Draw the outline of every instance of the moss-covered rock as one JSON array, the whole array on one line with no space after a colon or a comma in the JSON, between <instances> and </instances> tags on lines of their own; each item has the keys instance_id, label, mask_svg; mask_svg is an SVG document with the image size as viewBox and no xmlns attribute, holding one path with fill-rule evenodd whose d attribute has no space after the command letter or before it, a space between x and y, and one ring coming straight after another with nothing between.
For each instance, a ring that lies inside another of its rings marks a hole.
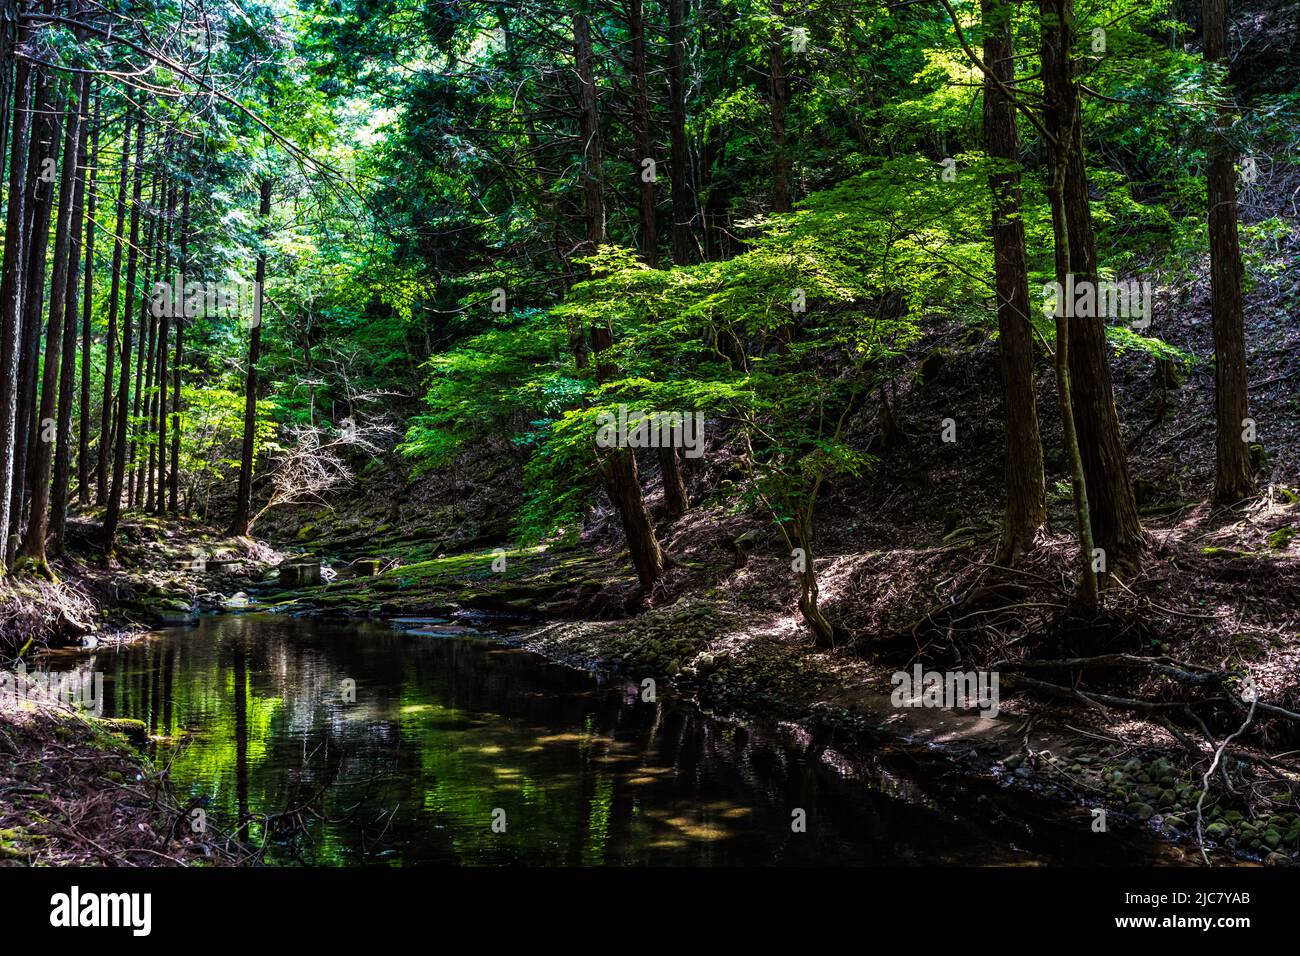
<instances>
[{"instance_id":1,"label":"moss-covered rock","mask_svg":"<svg viewBox=\"0 0 1300 956\"><path fill-rule=\"evenodd\" d=\"M1155 812L1154 808L1149 804L1142 802L1135 802L1130 804L1126 807L1126 811L1140 821L1145 821L1151 818Z\"/></svg>"}]
</instances>

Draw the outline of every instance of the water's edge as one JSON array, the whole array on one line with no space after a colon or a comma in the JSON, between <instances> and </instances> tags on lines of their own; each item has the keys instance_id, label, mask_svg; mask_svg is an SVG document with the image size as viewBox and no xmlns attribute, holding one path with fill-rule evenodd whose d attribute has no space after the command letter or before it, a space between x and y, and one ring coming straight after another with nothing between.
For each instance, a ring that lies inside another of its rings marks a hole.
<instances>
[{"instance_id":1,"label":"water's edge","mask_svg":"<svg viewBox=\"0 0 1300 956\"><path fill-rule=\"evenodd\" d=\"M213 824L269 844L272 862L536 864L1018 864L1163 862L1165 844L1140 828L1102 840L1078 823L1078 809L978 779L940 746L924 746L848 728L808 727L735 713L712 713L689 697L661 687L652 701L638 684L558 663L519 647L526 635L481 633L443 621L383 623L255 613L204 617L195 626L155 632L139 642L77 655L105 675L105 715L142 719L150 732L154 759Z\"/></svg>"}]
</instances>

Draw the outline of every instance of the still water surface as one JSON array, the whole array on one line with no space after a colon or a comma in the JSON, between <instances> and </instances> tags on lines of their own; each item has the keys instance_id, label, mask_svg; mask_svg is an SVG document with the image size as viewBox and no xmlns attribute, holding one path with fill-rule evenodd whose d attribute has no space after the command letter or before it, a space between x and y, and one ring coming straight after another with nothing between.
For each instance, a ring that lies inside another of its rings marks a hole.
<instances>
[{"instance_id":1,"label":"still water surface","mask_svg":"<svg viewBox=\"0 0 1300 956\"><path fill-rule=\"evenodd\" d=\"M690 702L661 692L657 702L645 702L631 683L602 681L468 629L428 622L335 621L257 613L205 617L194 627L163 631L140 643L94 652L91 668L105 673L105 715L142 719L155 739L154 757L224 832L242 826L271 862L328 865L912 864L1060 862L1078 855L1044 837L1031 847L973 802L936 798L937 789L876 759L854 760L792 728L711 717ZM792 829L795 810L806 813L805 832ZM348 702L348 681L355 681L355 702Z\"/></svg>"}]
</instances>

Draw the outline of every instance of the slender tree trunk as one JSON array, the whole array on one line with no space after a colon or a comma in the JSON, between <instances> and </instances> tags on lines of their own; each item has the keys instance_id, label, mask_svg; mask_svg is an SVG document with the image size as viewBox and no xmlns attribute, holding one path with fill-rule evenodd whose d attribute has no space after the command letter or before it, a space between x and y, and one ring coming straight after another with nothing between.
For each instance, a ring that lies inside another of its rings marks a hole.
<instances>
[{"instance_id":1,"label":"slender tree trunk","mask_svg":"<svg viewBox=\"0 0 1300 956\"><path fill-rule=\"evenodd\" d=\"M777 213L788 212L791 208L790 185L791 165L787 140L786 115L788 100L788 82L785 55L785 38L781 25L784 14L783 0L771 0L771 11L777 23L770 36L770 119L773 142L771 166L772 184L772 210Z\"/></svg>"},{"instance_id":2,"label":"slender tree trunk","mask_svg":"<svg viewBox=\"0 0 1300 956\"><path fill-rule=\"evenodd\" d=\"M686 132L686 108L685 49L686 41L685 14L686 0L669 0L669 45L668 56L670 108L670 179L673 223L671 235L673 262L678 265L688 265L691 259L691 202L688 194L689 166Z\"/></svg>"},{"instance_id":3,"label":"slender tree trunk","mask_svg":"<svg viewBox=\"0 0 1300 956\"><path fill-rule=\"evenodd\" d=\"M168 350L170 331L170 319L171 313L184 310L184 292L182 279L180 302L172 302L173 308L164 311L160 319L158 358L158 392L155 404L155 416L157 432L157 480L154 507L155 514L166 514L167 473L168 365ZM168 194L165 269L164 280L168 282L174 267L172 259L173 224L176 200L176 187L174 183Z\"/></svg>"},{"instance_id":4,"label":"slender tree trunk","mask_svg":"<svg viewBox=\"0 0 1300 956\"><path fill-rule=\"evenodd\" d=\"M581 172L581 179L585 213L587 254L594 254L598 247L606 242L605 211L603 192L603 154L599 123L598 101L589 24L586 14L576 14L573 19L575 68L578 75L581 147L585 158Z\"/></svg>"},{"instance_id":5,"label":"slender tree trunk","mask_svg":"<svg viewBox=\"0 0 1300 956\"><path fill-rule=\"evenodd\" d=\"M1055 370L1066 457L1070 465L1077 534L1080 542L1080 596L1087 607L1094 608L1098 603L1099 588L1093 557L1095 542L1090 511L1090 484L1079 442L1075 409L1071 354L1073 347L1070 327L1074 304L1065 291L1073 257L1073 244L1065 195L1072 161L1074 130L1079 115L1066 112L1065 118L1054 126L1047 124L1054 137L1049 195L1054 235L1054 261L1056 280L1062 291L1055 312L1056 347ZM1042 63L1044 75L1057 66L1062 52L1069 49L1068 44L1049 52L1048 14L1043 12ZM1045 12L1048 5L1061 0L1041 0ZM1051 112L1055 106L1049 99L1044 112ZM1054 22L1067 24L1061 16Z\"/></svg>"},{"instance_id":6,"label":"slender tree trunk","mask_svg":"<svg viewBox=\"0 0 1300 956\"><path fill-rule=\"evenodd\" d=\"M153 342L151 301L152 297L151 276L157 276L158 246L160 233L158 215L161 173L155 171L151 188L141 269L143 277L140 302L138 347L136 353L134 390L131 409L131 418L128 424L130 434L129 457L130 466L127 501L132 508L139 507L143 478L138 451L141 412L145 389L145 367L152 352Z\"/></svg>"},{"instance_id":7,"label":"slender tree trunk","mask_svg":"<svg viewBox=\"0 0 1300 956\"><path fill-rule=\"evenodd\" d=\"M800 612L813 633L815 643L821 647L833 647L835 635L834 628L821 609L819 603L819 584L817 579L814 560L811 510L800 513L795 522L798 545L803 551L804 562L800 576L800 594L798 605Z\"/></svg>"},{"instance_id":8,"label":"slender tree trunk","mask_svg":"<svg viewBox=\"0 0 1300 956\"><path fill-rule=\"evenodd\" d=\"M1014 85L1014 65L1010 21L1012 7L1004 0L983 0L984 39L982 56L991 76L985 76L983 122L988 155L1005 165L990 177L1000 359L1006 426L1006 505L997 557L1000 563L1014 563L1022 554L1033 549L1036 535L1046 520L1044 468L1034 385L1032 331L1024 228L1021 213L1020 157L1014 107L994 79L1010 90Z\"/></svg>"},{"instance_id":9,"label":"slender tree trunk","mask_svg":"<svg viewBox=\"0 0 1300 956\"><path fill-rule=\"evenodd\" d=\"M103 506L107 503L109 470L114 446L113 377L117 350L122 258L124 233L127 212L126 208L133 111L129 108L125 117L122 137L116 208L116 221L112 262L108 322L105 344L106 353L100 425L99 452L97 466L97 503ZM125 300L132 301L129 290Z\"/></svg>"},{"instance_id":10,"label":"slender tree trunk","mask_svg":"<svg viewBox=\"0 0 1300 956\"><path fill-rule=\"evenodd\" d=\"M96 179L100 130L100 106L101 94L96 92L89 166L85 174L88 192L85 225L85 261L82 300L82 352L78 439L78 502L83 508L90 505L89 443L91 427L92 319L95 223L97 200Z\"/></svg>"},{"instance_id":11,"label":"slender tree trunk","mask_svg":"<svg viewBox=\"0 0 1300 956\"><path fill-rule=\"evenodd\" d=\"M598 451L599 468L607 494L619 513L633 563L643 590L649 591L663 575L662 554L641 492L634 453L627 447ZM582 141L586 158L582 173L587 242L592 252L605 242L605 213L602 186L602 149L590 33L586 16L578 13L574 18L575 65L580 85L579 98ZM600 356L612 346L612 331L608 325L593 325L590 331L597 381L603 382L612 376L613 368Z\"/></svg>"},{"instance_id":12,"label":"slender tree trunk","mask_svg":"<svg viewBox=\"0 0 1300 956\"><path fill-rule=\"evenodd\" d=\"M619 514L632 561L643 591L649 592L663 576L663 556L642 494L634 452L628 448L597 449L600 472L606 492ZM615 371L606 354L613 344L612 330L607 325L592 327L592 348L598 384L612 377Z\"/></svg>"},{"instance_id":13,"label":"slender tree trunk","mask_svg":"<svg viewBox=\"0 0 1300 956\"><path fill-rule=\"evenodd\" d=\"M181 384L184 331L186 321L190 318L184 304L176 317L176 346L173 368L173 421L171 433L171 466L169 478L168 508L173 515L178 515L178 494L179 472ZM184 191L180 232L180 263L182 291L188 279L188 242L190 191L188 185Z\"/></svg>"},{"instance_id":14,"label":"slender tree trunk","mask_svg":"<svg viewBox=\"0 0 1300 956\"><path fill-rule=\"evenodd\" d=\"M639 157L653 157L650 105L648 96L644 13L641 0L629 0L630 8L629 21L633 50L633 74L635 86L634 113L635 134ZM688 499L675 448L659 448L657 454L663 481L666 514L671 520L678 520L688 508ZM642 241L645 262L654 269L659 266L654 184L646 182L643 177L640 186ZM683 176L685 171L684 139L678 144L678 133L674 130L674 169L678 168L678 158ZM674 209L679 200L674 185ZM670 85L674 82L670 65ZM674 244L678 242L674 224ZM676 53L680 60L681 52L679 47ZM676 154L680 144L681 156ZM684 189L680 199L685 200ZM680 8L674 14L680 16ZM672 0L680 5L681 0ZM670 44L672 27L670 23Z\"/></svg>"},{"instance_id":15,"label":"slender tree trunk","mask_svg":"<svg viewBox=\"0 0 1300 956\"><path fill-rule=\"evenodd\" d=\"M1146 545L1129 474L1128 461L1114 399L1104 319L1076 318L1068 322L1071 395L1086 479L1092 533L1108 573L1136 571L1140 567ZM1078 87L1071 53L1075 38L1073 0L1040 0L1042 45L1041 52L1046 103L1044 110L1045 126L1062 144L1064 175L1062 197L1069 242L1069 270L1076 283L1096 283L1098 269L1087 182Z\"/></svg>"},{"instance_id":16,"label":"slender tree trunk","mask_svg":"<svg viewBox=\"0 0 1300 956\"><path fill-rule=\"evenodd\" d=\"M239 478L235 511L229 533L233 535L246 535L249 526L254 443L256 434L257 365L260 355L261 322L263 293L266 271L266 252L264 247L259 253L256 269L254 314L250 337L245 398L244 425ZM259 215L265 224L271 209L272 182L268 179L261 183Z\"/></svg>"},{"instance_id":17,"label":"slender tree trunk","mask_svg":"<svg viewBox=\"0 0 1300 956\"><path fill-rule=\"evenodd\" d=\"M154 510L155 492L157 415L158 411L157 372L159 364L159 353L166 347L161 332L167 308L150 309L149 339L143 415L146 451L142 456L141 468L144 490L141 496L144 510L149 514ZM168 283L169 261L169 225L166 218L173 187L169 176L165 175L157 225L158 236L156 247L158 254L155 283Z\"/></svg>"},{"instance_id":18,"label":"slender tree trunk","mask_svg":"<svg viewBox=\"0 0 1300 956\"><path fill-rule=\"evenodd\" d=\"M26 248L27 162L32 127L28 101L31 90L31 71L27 60L16 63L13 84L13 117L10 127L10 155L3 266L0 275L0 574L7 568L8 548L7 539L11 521L12 492L15 484L15 448L18 438L18 377L22 331L23 267Z\"/></svg>"},{"instance_id":19,"label":"slender tree trunk","mask_svg":"<svg viewBox=\"0 0 1300 956\"><path fill-rule=\"evenodd\" d=\"M112 560L121 507L125 474L130 405L129 400L134 303L138 260L139 217L143 186L144 115L136 117L135 168L132 187L131 218L128 246L125 303L123 311L120 370L117 400L117 424L114 436L114 455L112 481L105 517L105 551L107 559Z\"/></svg>"},{"instance_id":20,"label":"slender tree trunk","mask_svg":"<svg viewBox=\"0 0 1300 956\"><path fill-rule=\"evenodd\" d=\"M78 289L82 276L80 272L88 152L90 85L88 77L82 77L77 122L80 128L73 192L66 290L65 297L56 437L51 498L51 529L53 533L53 555L62 556L68 509L68 491L70 483L72 410L77 398L76 378L79 300Z\"/></svg>"},{"instance_id":21,"label":"slender tree trunk","mask_svg":"<svg viewBox=\"0 0 1300 956\"><path fill-rule=\"evenodd\" d=\"M642 0L628 0L628 22L632 49L633 107L634 138L637 152L640 224L642 257L649 266L656 269L659 263L655 184L651 174L655 161L647 80L645 26ZM642 165L650 159L649 169Z\"/></svg>"},{"instance_id":22,"label":"slender tree trunk","mask_svg":"<svg viewBox=\"0 0 1300 956\"><path fill-rule=\"evenodd\" d=\"M16 90L16 57L12 54L18 28L17 18L22 13L20 0L6 0L0 10L3 15L3 21L0 25L0 186L7 184L7 174L9 163L9 138L13 113L9 109ZM6 187L3 200L7 203L10 193Z\"/></svg>"},{"instance_id":23,"label":"slender tree trunk","mask_svg":"<svg viewBox=\"0 0 1300 956\"><path fill-rule=\"evenodd\" d=\"M594 70L594 59L587 16L583 12L573 16L575 70L580 84L578 92L580 141L584 159L580 173L583 197L586 232L583 250L586 255L594 254L606 240L603 189L603 155L599 124L598 101ZM584 331L580 325L570 328L570 343L577 369L582 372L588 363L588 348Z\"/></svg>"},{"instance_id":24,"label":"slender tree trunk","mask_svg":"<svg viewBox=\"0 0 1300 956\"><path fill-rule=\"evenodd\" d=\"M671 447L662 447L657 451L663 479L666 512L669 519L675 521L682 517L689 508L689 499L683 478L677 451Z\"/></svg>"},{"instance_id":25,"label":"slender tree trunk","mask_svg":"<svg viewBox=\"0 0 1300 956\"><path fill-rule=\"evenodd\" d=\"M1069 320L1073 305L1063 300L1058 305L1055 321L1056 335L1055 370L1066 457L1070 465L1073 497L1076 519L1076 531L1080 544L1080 596L1087 607L1096 607L1098 599L1098 581L1093 558L1095 544L1092 532L1087 481L1078 439L1073 402L1073 389L1069 359L1070 351ZM1069 245L1062 193L1062 185L1059 180L1051 189L1050 199L1053 209L1053 225L1056 238L1056 280L1064 289L1068 268Z\"/></svg>"},{"instance_id":26,"label":"slender tree trunk","mask_svg":"<svg viewBox=\"0 0 1300 956\"><path fill-rule=\"evenodd\" d=\"M36 71L33 130L28 157L28 178L34 189L28 221L20 366L14 474L11 502L11 521L7 546L11 565L24 524L25 506L31 485L30 451L37 438L36 429L39 417L35 413L46 265L52 208L61 139L61 105L49 81L40 71Z\"/></svg>"},{"instance_id":27,"label":"slender tree trunk","mask_svg":"<svg viewBox=\"0 0 1300 956\"><path fill-rule=\"evenodd\" d=\"M52 433L60 380L65 301L68 287L72 234L79 229L79 223L73 222L82 112L85 107L87 76L82 73L71 101L72 111L67 120L59 188L60 202L56 223L46 343L41 379L41 394L37 420L38 438L31 451L31 492L29 520L19 553L19 563L46 577L52 577L46 557L46 538L50 523L50 483L56 434Z\"/></svg>"},{"instance_id":28,"label":"slender tree trunk","mask_svg":"<svg viewBox=\"0 0 1300 956\"><path fill-rule=\"evenodd\" d=\"M1235 165L1237 156L1230 142L1233 108L1231 101L1221 104L1218 123L1209 152L1209 168L1207 178L1213 332L1215 353L1216 439L1216 471L1215 500L1224 504L1239 501L1253 494L1254 486L1248 442L1244 439L1249 413L1242 285L1242 266L1239 248ZM1228 19L1227 0L1204 0L1204 56L1207 64L1222 65L1226 84L1228 63Z\"/></svg>"}]
</instances>

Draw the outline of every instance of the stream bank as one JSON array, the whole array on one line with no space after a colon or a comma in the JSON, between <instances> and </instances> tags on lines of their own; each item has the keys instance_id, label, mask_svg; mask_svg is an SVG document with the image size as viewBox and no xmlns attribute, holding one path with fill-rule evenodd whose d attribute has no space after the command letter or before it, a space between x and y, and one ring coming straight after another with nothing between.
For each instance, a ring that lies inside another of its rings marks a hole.
<instances>
[{"instance_id":1,"label":"stream bank","mask_svg":"<svg viewBox=\"0 0 1300 956\"><path fill-rule=\"evenodd\" d=\"M131 530L134 551L106 578L96 576L97 593L109 595L99 613L105 624L97 641L129 640L151 627L192 623L203 612L232 613L253 608L291 617L355 619L433 616L464 626L490 620L511 625L505 640L563 664L643 686L647 678L716 712L783 722L811 735L853 734L863 749L900 749L925 763L931 776L984 788L986 798L1016 803L1025 813L1091 834L1103 809L1108 840L1156 837L1169 843L1163 863L1197 863L1195 808L1201 785L1178 752L1139 721L1120 726L1048 712L1032 699L1006 699L996 719L947 709L892 707L889 697L889 669L852 647L814 649L790 615L752 598L773 591L774 564L756 560L743 569L688 557L674 563L672 584L679 596L626 618L629 570L610 554L582 547L497 548L452 555L422 553L420 543L344 555L323 554L329 580L285 589L276 568L288 553L247 539L232 539L146 522ZM1212 862L1293 863L1300 832L1289 784L1284 780L1260 794L1270 811L1250 814L1231 804L1207 801L1202 822Z\"/></svg>"}]
</instances>

